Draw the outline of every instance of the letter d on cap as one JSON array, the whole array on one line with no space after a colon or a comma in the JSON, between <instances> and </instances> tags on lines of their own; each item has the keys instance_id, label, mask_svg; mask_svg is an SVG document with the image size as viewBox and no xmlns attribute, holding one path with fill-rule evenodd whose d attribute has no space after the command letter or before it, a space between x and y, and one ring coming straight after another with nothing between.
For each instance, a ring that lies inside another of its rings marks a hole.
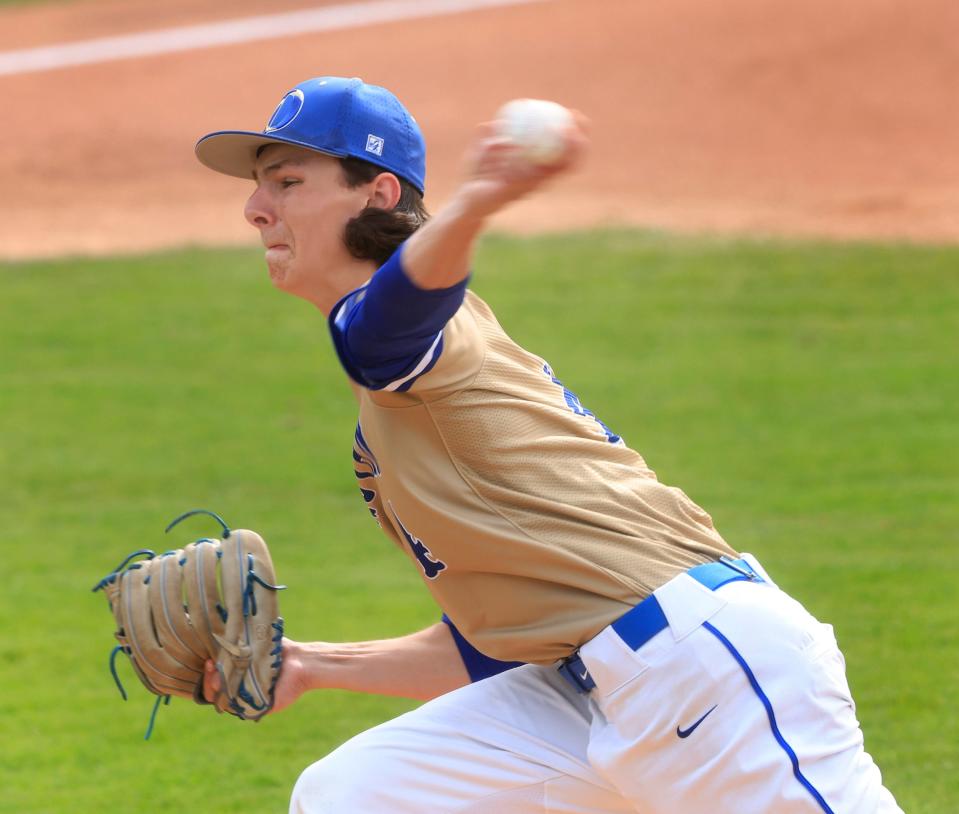
<instances>
[{"instance_id":1,"label":"letter d on cap","mask_svg":"<svg viewBox=\"0 0 959 814\"><path fill-rule=\"evenodd\" d=\"M271 117L268 124L264 130L264 133L272 132L280 129L290 124L296 117L302 109L304 101L304 93L298 88L287 93L278 105Z\"/></svg>"}]
</instances>

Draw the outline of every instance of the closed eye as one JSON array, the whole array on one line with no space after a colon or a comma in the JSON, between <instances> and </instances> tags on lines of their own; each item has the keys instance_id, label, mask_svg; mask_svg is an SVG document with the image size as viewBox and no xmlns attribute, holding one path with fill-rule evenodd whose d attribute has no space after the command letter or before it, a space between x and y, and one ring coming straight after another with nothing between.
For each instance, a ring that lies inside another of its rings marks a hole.
<instances>
[{"instance_id":1,"label":"closed eye","mask_svg":"<svg viewBox=\"0 0 959 814\"><path fill-rule=\"evenodd\" d=\"M281 187L285 189L290 187L301 182L299 179L287 178L283 178L280 182Z\"/></svg>"}]
</instances>

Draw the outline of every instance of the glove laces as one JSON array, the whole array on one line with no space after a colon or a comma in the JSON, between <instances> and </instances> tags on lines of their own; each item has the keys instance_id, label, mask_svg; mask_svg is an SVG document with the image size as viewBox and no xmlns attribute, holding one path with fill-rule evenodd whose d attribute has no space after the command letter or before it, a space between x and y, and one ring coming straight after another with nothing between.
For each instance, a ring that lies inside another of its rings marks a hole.
<instances>
[{"instance_id":1,"label":"glove laces","mask_svg":"<svg viewBox=\"0 0 959 814\"><path fill-rule=\"evenodd\" d=\"M256 584L269 591L285 590L287 586L270 584L256 573L253 553L247 553L247 579L243 594L243 617L258 614L255 591ZM142 568L145 562L133 562L139 557L143 557L146 562L158 556L152 549L139 549L126 557L93 587L92 592L103 590L117 582L126 572ZM231 536L231 529L220 515L205 509L194 509L180 515L168 524L164 532L167 533L188 517L200 514L206 515L216 520L223 530L222 536L224 540ZM109 670L123 700L127 702L128 698L117 671L116 659L119 652L131 657L131 646L119 644L112 648L109 658ZM270 624L274 631L271 640L275 646L268 653L276 658L270 667L279 668L282 663L282 640L284 632L284 620L280 618ZM259 705L245 686L242 682L238 692L239 697L257 712L271 708L278 672L274 677L268 692L271 703ZM168 694L157 693L143 740L150 740L160 706L170 704L172 696ZM232 712L243 720L247 717L242 707L231 698ZM202 680L197 686L193 697L200 703L206 703L202 696ZM217 603L216 609L226 622L227 612ZM198 542L216 542L209 538L201 538ZM124 629L119 629L119 636L125 636ZM165 556L176 552L169 551L159 556Z\"/></svg>"}]
</instances>

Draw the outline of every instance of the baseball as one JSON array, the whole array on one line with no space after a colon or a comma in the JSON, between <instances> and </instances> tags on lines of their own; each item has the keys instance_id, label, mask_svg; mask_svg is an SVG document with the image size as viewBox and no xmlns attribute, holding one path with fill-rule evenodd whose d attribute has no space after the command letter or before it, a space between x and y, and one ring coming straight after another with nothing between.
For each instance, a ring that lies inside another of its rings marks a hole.
<instances>
[{"instance_id":1,"label":"baseball","mask_svg":"<svg viewBox=\"0 0 959 814\"><path fill-rule=\"evenodd\" d=\"M554 163L562 155L565 145L565 132L574 122L572 113L560 104L550 101L524 98L512 100L501 107L496 116L499 134L516 144L519 148L523 157L534 164L547 165Z\"/></svg>"}]
</instances>

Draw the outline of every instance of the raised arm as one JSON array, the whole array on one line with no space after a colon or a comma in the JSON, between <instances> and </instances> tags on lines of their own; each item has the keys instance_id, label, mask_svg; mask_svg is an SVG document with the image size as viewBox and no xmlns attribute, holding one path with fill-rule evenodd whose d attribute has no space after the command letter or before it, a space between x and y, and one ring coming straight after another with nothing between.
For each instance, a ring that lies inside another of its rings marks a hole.
<instances>
[{"instance_id":1,"label":"raised arm","mask_svg":"<svg viewBox=\"0 0 959 814\"><path fill-rule=\"evenodd\" d=\"M413 283L421 289L443 289L456 285L469 275L474 244L489 218L509 204L535 192L550 180L574 167L583 156L587 143L583 120L578 117L576 125L567 132L566 149L555 163L544 166L523 161L516 146L497 136L494 123L483 124L468 162L468 176L448 202L431 221L410 237L404 249L404 268Z\"/></svg>"},{"instance_id":2,"label":"raised arm","mask_svg":"<svg viewBox=\"0 0 959 814\"><path fill-rule=\"evenodd\" d=\"M347 296L331 311L330 324L333 341L345 370L357 383L372 389L408 388L440 357L442 329L460 307L472 261L473 248L489 217L510 203L536 191L554 177L571 169L580 159L586 148L586 137L581 121L567 131L564 151L555 163L545 167L522 160L518 147L493 135L493 125L486 125L475 143L468 176L445 207L429 222L413 234L374 275L368 286Z\"/></svg>"}]
</instances>

